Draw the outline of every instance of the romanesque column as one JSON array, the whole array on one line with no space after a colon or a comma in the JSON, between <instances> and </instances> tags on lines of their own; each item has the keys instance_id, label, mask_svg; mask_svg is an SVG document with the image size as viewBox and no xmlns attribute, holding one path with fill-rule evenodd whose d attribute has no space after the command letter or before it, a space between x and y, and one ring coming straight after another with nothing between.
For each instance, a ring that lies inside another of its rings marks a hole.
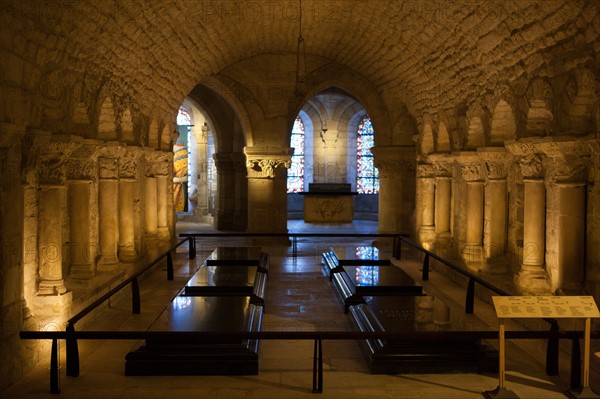
<instances>
[{"instance_id":1,"label":"romanesque column","mask_svg":"<svg viewBox=\"0 0 600 399\"><path fill-rule=\"evenodd\" d=\"M292 148L275 148L245 147L244 149L247 159L246 163L248 175L248 232L287 232L287 200L286 169L291 166Z\"/></svg>"},{"instance_id":2,"label":"romanesque column","mask_svg":"<svg viewBox=\"0 0 600 399\"><path fill-rule=\"evenodd\" d=\"M170 219L169 214L173 212L172 177L172 173L170 173L170 169L172 169L172 163L169 163L168 158L163 153L155 165L156 169L157 202L157 225L158 237L161 239L167 239L171 238Z\"/></svg>"},{"instance_id":3,"label":"romanesque column","mask_svg":"<svg viewBox=\"0 0 600 399\"><path fill-rule=\"evenodd\" d=\"M430 164L417 164L417 195L418 205L417 210L420 214L420 223L418 227L418 234L421 245L428 249L432 249L432 245L435 240L435 221L434 217L435 203L435 168Z\"/></svg>"},{"instance_id":4,"label":"romanesque column","mask_svg":"<svg viewBox=\"0 0 600 399\"><path fill-rule=\"evenodd\" d=\"M460 166L463 179L466 184L467 197L465 202L466 212L466 239L462 254L462 258L468 267L474 269L479 270L482 265L483 222L484 200L484 185L481 168L482 167L480 159L476 154L460 154Z\"/></svg>"},{"instance_id":5,"label":"romanesque column","mask_svg":"<svg viewBox=\"0 0 600 399\"><path fill-rule=\"evenodd\" d=\"M195 156L195 164L191 165L190 172L190 185L198 190L189 197L195 204L194 214L199 218L195 220L205 221L208 215L208 128L205 123L203 126L192 126L191 132L196 144L193 153Z\"/></svg>"},{"instance_id":6,"label":"romanesque column","mask_svg":"<svg viewBox=\"0 0 600 399\"><path fill-rule=\"evenodd\" d=\"M554 234L549 238L555 251L552 255L551 274L551 280L553 289L562 294L581 294L583 290L583 284L585 279L586 205L587 173L590 161L588 144L581 140L564 140L540 143L540 147L549 158L549 169L546 175L546 183L552 199L548 212L549 222L552 226Z\"/></svg>"},{"instance_id":7,"label":"romanesque column","mask_svg":"<svg viewBox=\"0 0 600 399\"><path fill-rule=\"evenodd\" d=\"M411 218L414 207L415 189L415 148L411 146L374 147L370 150L374 156L375 165L379 171L380 188L379 195L379 224L378 229L380 233L410 233L411 225Z\"/></svg>"},{"instance_id":8,"label":"romanesque column","mask_svg":"<svg viewBox=\"0 0 600 399\"><path fill-rule=\"evenodd\" d=\"M155 159L153 152L146 154L146 162L144 186L144 198L145 202L144 223L144 229L146 238L156 238L158 230L158 217L157 194L157 180L155 176L156 174Z\"/></svg>"},{"instance_id":9,"label":"romanesque column","mask_svg":"<svg viewBox=\"0 0 600 399\"><path fill-rule=\"evenodd\" d=\"M139 254L136 250L135 241L135 226L134 222L135 214L135 203L138 168L138 159L135 157L122 157L119 161L119 234L118 257L121 262L133 262L139 259Z\"/></svg>"},{"instance_id":10,"label":"romanesque column","mask_svg":"<svg viewBox=\"0 0 600 399\"><path fill-rule=\"evenodd\" d=\"M451 221L452 189L452 158L446 154L434 154L429 157L431 162L433 162L435 171L435 207L434 211L435 219L435 230L437 242L447 241L451 236Z\"/></svg>"},{"instance_id":11,"label":"romanesque column","mask_svg":"<svg viewBox=\"0 0 600 399\"><path fill-rule=\"evenodd\" d=\"M63 235L63 225L66 217L67 195L64 165L67 154L51 154L65 149L58 143L54 152L52 147L48 155L43 157L38 166L39 175L38 210L38 265L39 281L36 302L36 308L45 311L51 311L60 312L70 306L72 296L65 286L63 271L63 243L67 241ZM65 144L65 148L69 145Z\"/></svg>"},{"instance_id":12,"label":"romanesque column","mask_svg":"<svg viewBox=\"0 0 600 399\"><path fill-rule=\"evenodd\" d=\"M97 212L96 191L97 187L95 182L97 171L97 160L91 156L94 149L90 146L82 146L74 152L77 157L68 160L66 166L69 181L68 192L69 225L70 229L71 267L70 277L77 279L92 279L95 275L98 255Z\"/></svg>"},{"instance_id":13,"label":"romanesque column","mask_svg":"<svg viewBox=\"0 0 600 399\"><path fill-rule=\"evenodd\" d=\"M546 190L543 178L542 158L537 154L530 154L521 158L519 162L523 178L524 190L523 249L523 257L521 270L515 278L516 284L525 292L539 294L550 292L548 276L545 270L546 216Z\"/></svg>"},{"instance_id":14,"label":"romanesque column","mask_svg":"<svg viewBox=\"0 0 600 399\"><path fill-rule=\"evenodd\" d=\"M111 265L119 262L118 255L119 229L119 193L118 170L118 158L101 157L99 160L99 187L98 191L99 225L100 261L103 265Z\"/></svg>"},{"instance_id":15,"label":"romanesque column","mask_svg":"<svg viewBox=\"0 0 600 399\"><path fill-rule=\"evenodd\" d=\"M504 257L506 248L507 236L507 176L508 164L510 160L510 154L503 148L481 148L477 150L484 163L484 170L486 179L485 188L484 211L484 232L483 245L484 266L486 271L493 273L502 273L506 272L507 263Z\"/></svg>"},{"instance_id":16,"label":"romanesque column","mask_svg":"<svg viewBox=\"0 0 600 399\"><path fill-rule=\"evenodd\" d=\"M231 153L215 153L213 155L217 176L217 193L218 197L216 203L216 227L220 230L234 230L234 226L235 192L236 190L234 165Z\"/></svg>"}]
</instances>

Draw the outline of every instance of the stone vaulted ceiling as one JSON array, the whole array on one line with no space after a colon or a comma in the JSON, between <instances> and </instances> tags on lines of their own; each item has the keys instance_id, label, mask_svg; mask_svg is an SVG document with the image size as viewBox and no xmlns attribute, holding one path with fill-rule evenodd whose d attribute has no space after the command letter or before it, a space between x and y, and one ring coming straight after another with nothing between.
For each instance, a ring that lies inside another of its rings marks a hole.
<instances>
[{"instance_id":1,"label":"stone vaulted ceiling","mask_svg":"<svg viewBox=\"0 0 600 399\"><path fill-rule=\"evenodd\" d=\"M303 0L303 30L307 53L324 57L358 72L375 85L379 92L403 99L414 114L481 94L493 84L536 72L551 60L569 62L584 55L598 63L600 25L599 2L570 0L516 1L468 1ZM46 67L63 68L101 81L112 93L134 99L140 110L151 112L155 109L172 112L199 81L253 55L268 53L295 53L298 33L297 1L105 0L83 1L59 0L41 1L1 0L2 81L4 87L22 87L36 91Z\"/></svg>"}]
</instances>

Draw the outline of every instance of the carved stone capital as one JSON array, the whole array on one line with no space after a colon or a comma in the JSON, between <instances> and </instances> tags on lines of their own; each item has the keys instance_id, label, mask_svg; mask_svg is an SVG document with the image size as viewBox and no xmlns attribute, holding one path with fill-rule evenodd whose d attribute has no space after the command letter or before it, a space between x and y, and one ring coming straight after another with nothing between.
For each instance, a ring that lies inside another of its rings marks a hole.
<instances>
[{"instance_id":1,"label":"carved stone capital","mask_svg":"<svg viewBox=\"0 0 600 399\"><path fill-rule=\"evenodd\" d=\"M433 164L417 164L416 169L417 177L420 178L434 178L436 175L436 170Z\"/></svg>"},{"instance_id":2,"label":"carved stone capital","mask_svg":"<svg viewBox=\"0 0 600 399\"><path fill-rule=\"evenodd\" d=\"M283 170L288 169L291 165L291 157L293 153L293 149L289 148L257 147L245 147L244 152L246 155L247 178L259 178L263 179L272 178L276 176L278 170Z\"/></svg>"},{"instance_id":3,"label":"carved stone capital","mask_svg":"<svg viewBox=\"0 0 600 399\"><path fill-rule=\"evenodd\" d=\"M559 157L551 158L546 175L547 181L550 183L581 183L587 181L587 175L589 160L590 159L572 156L568 156L564 157Z\"/></svg>"},{"instance_id":4,"label":"carved stone capital","mask_svg":"<svg viewBox=\"0 0 600 399\"><path fill-rule=\"evenodd\" d=\"M65 167L68 180L91 180L95 179L97 170L97 165L96 161L93 157L92 159L67 159Z\"/></svg>"},{"instance_id":5,"label":"carved stone capital","mask_svg":"<svg viewBox=\"0 0 600 399\"><path fill-rule=\"evenodd\" d=\"M164 176L169 174L169 157L170 153L162 152L149 151L144 155L146 163L145 172L145 176L149 177L153 177L159 175Z\"/></svg>"},{"instance_id":6,"label":"carved stone capital","mask_svg":"<svg viewBox=\"0 0 600 399\"><path fill-rule=\"evenodd\" d=\"M139 158L135 157L124 157L119 160L119 178L133 179L137 178L138 174L139 166Z\"/></svg>"},{"instance_id":7,"label":"carved stone capital","mask_svg":"<svg viewBox=\"0 0 600 399\"><path fill-rule=\"evenodd\" d=\"M276 173L276 169L277 169L282 167L286 169L291 166L291 160L269 158L267 159L255 159L247 160L246 165L248 173L248 178L274 178Z\"/></svg>"},{"instance_id":8,"label":"carved stone capital","mask_svg":"<svg viewBox=\"0 0 600 399\"><path fill-rule=\"evenodd\" d=\"M460 168L462 177L465 181L470 182L480 181L483 180L482 166L481 162L472 162L468 163L460 163Z\"/></svg>"},{"instance_id":9,"label":"carved stone capital","mask_svg":"<svg viewBox=\"0 0 600 399\"><path fill-rule=\"evenodd\" d=\"M98 162L99 176L100 179L118 179L118 158L100 157Z\"/></svg>"},{"instance_id":10,"label":"carved stone capital","mask_svg":"<svg viewBox=\"0 0 600 399\"><path fill-rule=\"evenodd\" d=\"M496 149L498 148L491 149L481 148L477 150L479 155L484 162L484 169L487 179L494 180L506 179L507 177L510 162L512 159L512 155L504 149Z\"/></svg>"},{"instance_id":11,"label":"carved stone capital","mask_svg":"<svg viewBox=\"0 0 600 399\"><path fill-rule=\"evenodd\" d=\"M387 179L390 178L398 178L406 176L414 176L415 172L415 163L413 162L402 160L379 160L375 159L374 164L377 168L379 172L379 178Z\"/></svg>"},{"instance_id":12,"label":"carved stone capital","mask_svg":"<svg viewBox=\"0 0 600 399\"><path fill-rule=\"evenodd\" d=\"M543 177L543 163L541 155L536 153L520 157L518 163L523 177L529 179L539 179Z\"/></svg>"},{"instance_id":13,"label":"carved stone capital","mask_svg":"<svg viewBox=\"0 0 600 399\"><path fill-rule=\"evenodd\" d=\"M45 157L40 159L38 168L39 174L38 181L40 185L48 185L52 186L59 185L64 185L66 182L66 178L65 167L66 159L57 157L55 158L49 157Z\"/></svg>"}]
</instances>

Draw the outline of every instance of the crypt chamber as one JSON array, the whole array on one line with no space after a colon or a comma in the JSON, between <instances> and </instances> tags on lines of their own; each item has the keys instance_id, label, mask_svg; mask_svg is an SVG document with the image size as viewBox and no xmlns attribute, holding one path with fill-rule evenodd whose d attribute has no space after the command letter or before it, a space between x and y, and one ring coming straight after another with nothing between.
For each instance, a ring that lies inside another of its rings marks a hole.
<instances>
[{"instance_id":1,"label":"crypt chamber","mask_svg":"<svg viewBox=\"0 0 600 399\"><path fill-rule=\"evenodd\" d=\"M126 277L157 250L176 243L180 223L203 224L222 232L287 233L289 220L307 220L311 185L345 186L349 201L316 202L317 223L332 223L344 203L353 223L375 222L379 233L400 233L438 255L484 277L500 278L523 295L591 295L600 304L600 3L582 0L514 1L303 1L300 14L297 1L103 1L5 1L0 2L0 320L2 324L0 390L11 386L48 355L43 343L19 340L19 330L61 328L68 317Z\"/></svg>"}]
</instances>

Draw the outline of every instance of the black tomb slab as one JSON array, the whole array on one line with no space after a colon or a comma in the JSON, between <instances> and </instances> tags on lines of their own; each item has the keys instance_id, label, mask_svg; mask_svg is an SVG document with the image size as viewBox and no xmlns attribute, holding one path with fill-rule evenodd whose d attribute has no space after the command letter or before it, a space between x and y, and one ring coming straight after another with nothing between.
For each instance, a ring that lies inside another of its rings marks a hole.
<instances>
[{"instance_id":1,"label":"black tomb slab","mask_svg":"<svg viewBox=\"0 0 600 399\"><path fill-rule=\"evenodd\" d=\"M353 304L364 303L364 296L417 296L423 294L423 289L421 285L416 285L414 280L406 273L401 269L392 265L384 266L362 265L360 266L342 266L343 271L333 275L333 283L341 298L344 302L346 312L348 311L348 307Z\"/></svg>"},{"instance_id":2,"label":"black tomb slab","mask_svg":"<svg viewBox=\"0 0 600 399\"><path fill-rule=\"evenodd\" d=\"M329 276L331 281L334 273L343 271L343 266L348 265L391 265L391 260L379 257L379 249L374 246L337 246L335 247L331 247L327 252L323 253L323 270L324 274Z\"/></svg>"},{"instance_id":3,"label":"black tomb slab","mask_svg":"<svg viewBox=\"0 0 600 399\"><path fill-rule=\"evenodd\" d=\"M260 271L264 272L268 272L269 261L269 257L267 253L262 252L261 247L217 247L206 260L206 265L209 266L223 265L246 266L258 266Z\"/></svg>"},{"instance_id":4,"label":"black tomb slab","mask_svg":"<svg viewBox=\"0 0 600 399\"><path fill-rule=\"evenodd\" d=\"M258 266L246 266L230 265L210 266L202 265L187 283L180 295L193 296L211 296L209 295L222 296L230 295L237 296L249 296L252 304L264 304L265 293L266 289L267 274L259 271Z\"/></svg>"},{"instance_id":5,"label":"black tomb slab","mask_svg":"<svg viewBox=\"0 0 600 399\"><path fill-rule=\"evenodd\" d=\"M209 339L191 336L184 337L167 334L146 339L144 345L126 355L125 375L235 375L258 374L258 341L217 337ZM259 332L262 321L263 307L251 303L249 296L177 296L153 324L149 331L169 332Z\"/></svg>"},{"instance_id":6,"label":"black tomb slab","mask_svg":"<svg viewBox=\"0 0 600 399\"><path fill-rule=\"evenodd\" d=\"M373 296L365 298L365 303L351 306L349 314L354 327L363 332L379 332L418 333L409 339L389 340L360 340L359 345L372 373L379 374L418 373L466 373L497 372L498 364L498 355L496 350L472 335L474 326L471 321L468 327L458 319L450 318L442 324L434 321L432 308L422 308L421 304L432 299L428 296L408 297ZM443 336L444 331L465 331L458 337ZM481 323L481 331L487 330L486 326Z\"/></svg>"}]
</instances>

